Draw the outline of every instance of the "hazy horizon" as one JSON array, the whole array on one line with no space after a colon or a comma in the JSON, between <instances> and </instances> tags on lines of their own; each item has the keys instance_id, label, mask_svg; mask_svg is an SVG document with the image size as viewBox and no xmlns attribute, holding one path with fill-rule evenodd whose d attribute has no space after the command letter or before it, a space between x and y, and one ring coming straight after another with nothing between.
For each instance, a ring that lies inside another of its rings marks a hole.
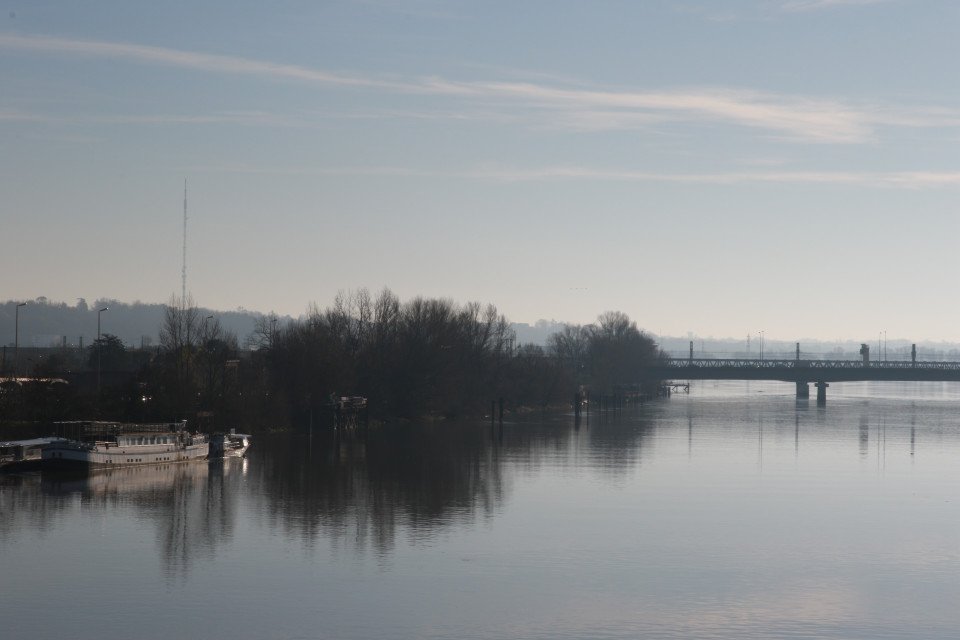
<instances>
[{"instance_id":1,"label":"hazy horizon","mask_svg":"<svg viewBox=\"0 0 960 640\"><path fill-rule=\"evenodd\" d=\"M811 357L821 357L839 349L844 353L855 352L862 342L870 345L873 354L888 352L897 357L906 357L910 344L917 344L924 352L934 351L941 355L960 350L960 341L915 339L910 337L876 334L872 336L841 336L831 339L822 339L805 336L777 336L764 333L762 339L769 354L775 351L792 353L798 341L801 349ZM89 303L87 298L76 298L74 303L42 297L25 300L29 304L20 311L20 346L48 346L44 340L55 336L57 345L64 334L68 337L68 344L76 345L78 335L83 335L88 345L95 335L95 325L91 324L77 333L36 331L36 324L30 314L37 305L45 305L52 309L65 305L68 310L81 310L81 301L92 319L99 305L121 305L134 312L140 306L145 308L162 307L171 302L126 301L105 297L94 298ZM757 332L742 336L727 336L689 332L680 335L660 334L637 322L638 328L655 339L664 350L675 355L685 356L692 340L696 356L727 357L734 355L759 354L761 335ZM130 345L136 345L142 336L157 341L160 324L160 311L151 327L144 326L143 316L123 319L120 331L115 327L118 308L113 307L112 312L103 317L102 332L116 335ZM242 341L254 330L255 317L270 315L271 311L241 308L233 309L217 309L197 304L199 310L218 314L218 319ZM554 318L540 318L530 322L517 320L506 316L516 333L518 343L545 345L549 336L565 324L578 324ZM0 344L13 344L13 320L7 317L8 322L0 327ZM281 321L293 321L305 318L309 309L300 314L277 314ZM4 316L4 307L24 300L0 300L0 319ZM316 309L323 310L332 304L331 300L324 303L316 302ZM478 301L452 300L456 304Z\"/></svg>"}]
</instances>

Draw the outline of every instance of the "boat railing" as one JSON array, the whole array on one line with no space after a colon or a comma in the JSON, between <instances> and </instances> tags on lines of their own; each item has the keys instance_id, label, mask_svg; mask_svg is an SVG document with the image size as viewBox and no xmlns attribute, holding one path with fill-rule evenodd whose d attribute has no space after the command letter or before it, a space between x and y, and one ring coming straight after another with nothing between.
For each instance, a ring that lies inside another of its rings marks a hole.
<instances>
[{"instance_id":1,"label":"boat railing","mask_svg":"<svg viewBox=\"0 0 960 640\"><path fill-rule=\"evenodd\" d=\"M186 430L186 421L167 423L130 423L103 421L66 421L53 423L65 433L75 434L82 438L93 438L134 433L170 433Z\"/></svg>"}]
</instances>

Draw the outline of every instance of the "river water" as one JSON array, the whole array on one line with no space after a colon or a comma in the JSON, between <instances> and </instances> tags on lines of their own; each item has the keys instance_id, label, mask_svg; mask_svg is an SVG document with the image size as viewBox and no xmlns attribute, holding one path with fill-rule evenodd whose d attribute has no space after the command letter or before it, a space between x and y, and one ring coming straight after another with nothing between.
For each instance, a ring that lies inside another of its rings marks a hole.
<instances>
[{"instance_id":1,"label":"river water","mask_svg":"<svg viewBox=\"0 0 960 640\"><path fill-rule=\"evenodd\" d=\"M833 384L826 408L793 399L793 384L706 382L672 398L616 413L587 415L577 428L571 415L527 416L502 425L443 423L389 426L347 437L275 435L256 438L246 460L122 469L81 479L32 475L0 477L0 637L9 638L731 638L957 638L960 625L960 384Z\"/></svg>"}]
</instances>

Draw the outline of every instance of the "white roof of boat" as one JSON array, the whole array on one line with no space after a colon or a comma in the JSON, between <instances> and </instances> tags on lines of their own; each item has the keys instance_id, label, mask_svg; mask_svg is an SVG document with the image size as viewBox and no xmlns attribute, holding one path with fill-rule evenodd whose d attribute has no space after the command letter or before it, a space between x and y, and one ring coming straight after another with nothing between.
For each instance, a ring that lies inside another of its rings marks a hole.
<instances>
[{"instance_id":1,"label":"white roof of boat","mask_svg":"<svg viewBox=\"0 0 960 640\"><path fill-rule=\"evenodd\" d=\"M44 437L39 438L20 440L4 441L0 442L0 447L25 446L34 446L53 443L54 442L65 441L65 438L55 437Z\"/></svg>"}]
</instances>

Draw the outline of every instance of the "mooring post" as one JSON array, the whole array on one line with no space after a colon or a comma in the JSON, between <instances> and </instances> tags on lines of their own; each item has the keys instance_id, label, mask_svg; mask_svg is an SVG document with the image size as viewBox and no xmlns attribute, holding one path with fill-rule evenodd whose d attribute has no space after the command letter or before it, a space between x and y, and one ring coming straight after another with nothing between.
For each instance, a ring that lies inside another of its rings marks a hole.
<instances>
[{"instance_id":1,"label":"mooring post","mask_svg":"<svg viewBox=\"0 0 960 640\"><path fill-rule=\"evenodd\" d=\"M502 427L503 422L504 406L504 401L503 397L499 397L499 422Z\"/></svg>"},{"instance_id":2,"label":"mooring post","mask_svg":"<svg viewBox=\"0 0 960 640\"><path fill-rule=\"evenodd\" d=\"M911 353L911 357L912 367L916 367L916 345L915 342L912 346Z\"/></svg>"},{"instance_id":3,"label":"mooring post","mask_svg":"<svg viewBox=\"0 0 960 640\"><path fill-rule=\"evenodd\" d=\"M491 427L495 427L496 408L495 404L495 400L491 400L491 408L490 415Z\"/></svg>"}]
</instances>

